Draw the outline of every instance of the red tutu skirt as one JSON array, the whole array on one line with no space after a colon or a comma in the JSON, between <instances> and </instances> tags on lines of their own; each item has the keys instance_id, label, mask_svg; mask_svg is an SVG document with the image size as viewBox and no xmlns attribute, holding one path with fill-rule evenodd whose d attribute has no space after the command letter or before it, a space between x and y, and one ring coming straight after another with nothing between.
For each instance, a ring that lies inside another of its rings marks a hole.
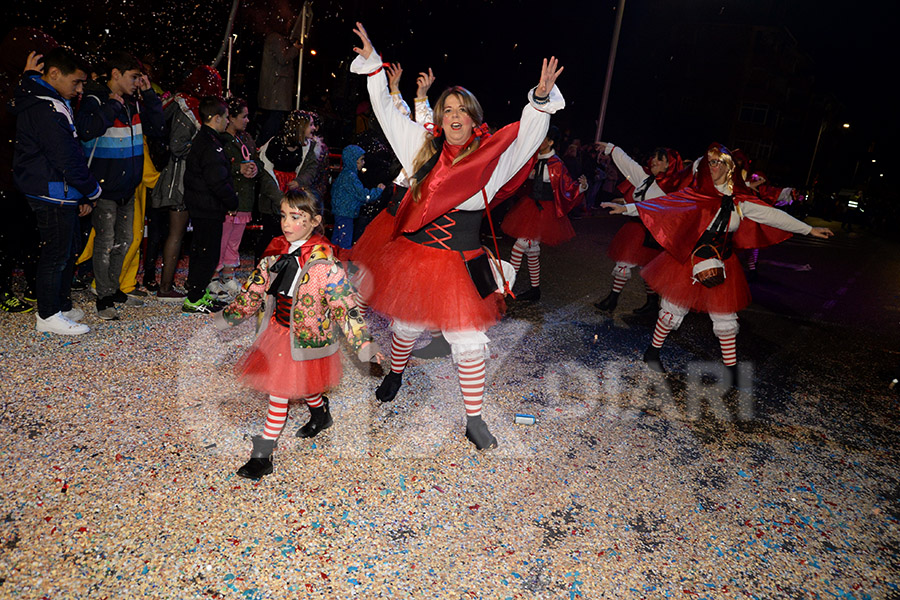
<instances>
[{"instance_id":1,"label":"red tutu skirt","mask_svg":"<svg viewBox=\"0 0 900 600\"><path fill-rule=\"evenodd\" d=\"M424 246L400 236L387 244L374 264L370 264L364 281L366 285L361 291L375 310L401 321L434 329L451 330L485 330L497 322L501 316L500 303L503 297L499 294L491 294L483 300L478 293L459 252ZM480 251L466 252L466 259L476 256Z\"/></svg>"},{"instance_id":2,"label":"red tutu skirt","mask_svg":"<svg viewBox=\"0 0 900 600\"><path fill-rule=\"evenodd\" d=\"M367 225L364 231L351 250L351 260L360 266L366 266L372 263L376 256L382 252L385 246L391 239L395 224L395 217L385 208Z\"/></svg>"},{"instance_id":3,"label":"red tutu skirt","mask_svg":"<svg viewBox=\"0 0 900 600\"><path fill-rule=\"evenodd\" d=\"M640 266L644 266L657 257L663 251L658 248L650 248L644 245L645 237L648 233L643 224L638 221L629 221L622 226L614 237L608 248L608 256L617 263L623 263Z\"/></svg>"},{"instance_id":4,"label":"red tutu skirt","mask_svg":"<svg viewBox=\"0 0 900 600\"><path fill-rule=\"evenodd\" d=\"M662 252L659 256L646 265L641 272L642 277L651 288L659 293L661 297L678 306L687 307L693 311L708 313L730 313L737 312L747 307L751 301L751 294L740 262L734 253L724 261L726 278L723 283L712 288L708 288L699 283L694 283L692 279L692 266L690 262L680 263L667 252Z\"/></svg>"},{"instance_id":5,"label":"red tutu skirt","mask_svg":"<svg viewBox=\"0 0 900 600\"><path fill-rule=\"evenodd\" d=\"M243 385L264 393L288 399L299 399L320 393L338 385L342 375L342 365L339 351L325 358L297 361L291 358L291 336L289 328L279 324L273 318L264 330L234 367L235 374Z\"/></svg>"},{"instance_id":6,"label":"red tutu skirt","mask_svg":"<svg viewBox=\"0 0 900 600\"><path fill-rule=\"evenodd\" d=\"M556 246L571 239L575 236L575 232L567 216L558 217L556 212L555 203L551 201L540 201L540 209L532 198L524 196L509 212L504 218L501 228L504 233L513 237L537 240L541 243L550 246Z\"/></svg>"}]
</instances>

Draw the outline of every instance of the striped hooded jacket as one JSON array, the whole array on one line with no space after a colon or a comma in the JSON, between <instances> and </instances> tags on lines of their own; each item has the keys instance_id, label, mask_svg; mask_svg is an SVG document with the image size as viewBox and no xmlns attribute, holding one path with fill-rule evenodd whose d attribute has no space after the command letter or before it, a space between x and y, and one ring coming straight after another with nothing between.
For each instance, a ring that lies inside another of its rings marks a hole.
<instances>
[{"instance_id":1,"label":"striped hooded jacket","mask_svg":"<svg viewBox=\"0 0 900 600\"><path fill-rule=\"evenodd\" d=\"M102 198L119 202L128 201L142 180L143 170L144 134L165 139L165 122L160 99L152 89L124 98L124 104L109 98L110 90L105 84L93 82L88 84L75 117L75 125L91 170L103 187Z\"/></svg>"}]
</instances>

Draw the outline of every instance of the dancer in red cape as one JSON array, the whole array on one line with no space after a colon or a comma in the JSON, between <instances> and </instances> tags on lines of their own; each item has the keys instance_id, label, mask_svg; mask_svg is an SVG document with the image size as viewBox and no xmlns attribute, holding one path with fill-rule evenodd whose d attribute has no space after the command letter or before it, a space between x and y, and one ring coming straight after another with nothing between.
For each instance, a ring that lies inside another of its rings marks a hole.
<instances>
[{"instance_id":1,"label":"dancer in red cape","mask_svg":"<svg viewBox=\"0 0 900 600\"><path fill-rule=\"evenodd\" d=\"M425 329L440 329L450 345L458 373L467 415L466 436L479 449L494 447L497 443L481 416L485 374L486 330L499 319L501 297L491 264L480 244L479 231L486 205L507 188L518 187L527 175L525 168L547 134L550 114L564 107L564 101L554 84L561 71L555 58L544 61L539 85L529 93L521 120L488 137L481 107L469 91L459 86L447 89L434 106L435 127L431 133L396 110L390 98L380 56L375 51L364 28L358 22L355 31L362 43L350 70L367 76L371 106L391 146L413 183L396 212L394 239L385 246L380 259L373 262L368 275L369 289L361 290L374 309L392 317L391 371L375 393L382 403L395 399L415 340Z\"/></svg>"},{"instance_id":2,"label":"dancer in red cape","mask_svg":"<svg viewBox=\"0 0 900 600\"><path fill-rule=\"evenodd\" d=\"M679 152L669 148L657 148L651 156L646 167L642 166L626 154L621 148L609 143L599 142L596 147L605 154L610 155L617 168L627 179L618 186L626 203L636 203L663 196L681 189L690 184L693 174L690 166L685 167ZM594 304L598 310L611 311L616 309L620 293L626 283L631 277L633 267L644 267L661 252L662 248L653 238L638 218L633 218L623 225L612 240L608 249L608 256L615 261L612 289L604 299ZM647 298L645 304L633 312L637 314L646 314L658 310L658 295L645 283Z\"/></svg>"},{"instance_id":3,"label":"dancer in red cape","mask_svg":"<svg viewBox=\"0 0 900 600\"><path fill-rule=\"evenodd\" d=\"M581 176L577 181L572 179L562 161L554 152L560 138L559 129L551 125L547 136L538 150L536 167L527 175L529 180L522 188L523 196L505 217L501 229L509 235L517 238L512 250L510 262L515 272L519 270L523 255L527 257L531 288L515 297L520 301L540 301L540 245L556 246L574 237L575 232L566 214L583 202L584 192L588 186L586 176Z\"/></svg>"},{"instance_id":4,"label":"dancer in red cape","mask_svg":"<svg viewBox=\"0 0 900 600\"><path fill-rule=\"evenodd\" d=\"M829 239L833 234L828 228L812 227L761 201L746 187L728 149L718 144L712 144L700 162L692 187L663 197L624 205L602 203L611 213L638 216L665 251L643 269L644 280L661 296L661 305L651 344L644 354L644 361L654 370L663 371L659 351L669 333L679 327L685 315L691 310L709 314L715 334L719 340L724 363L735 381L736 360L737 312L749 305L751 297L741 265L733 253L733 248L760 248L784 241L793 233ZM703 283L705 274L713 267L724 268L724 282L708 287Z\"/></svg>"}]
</instances>

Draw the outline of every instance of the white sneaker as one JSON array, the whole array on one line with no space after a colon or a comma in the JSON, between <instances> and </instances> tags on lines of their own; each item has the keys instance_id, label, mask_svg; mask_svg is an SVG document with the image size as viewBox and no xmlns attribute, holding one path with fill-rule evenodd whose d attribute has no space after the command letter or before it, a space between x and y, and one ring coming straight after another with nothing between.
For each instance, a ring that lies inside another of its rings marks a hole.
<instances>
[{"instance_id":1,"label":"white sneaker","mask_svg":"<svg viewBox=\"0 0 900 600\"><path fill-rule=\"evenodd\" d=\"M39 315L36 315L36 331L43 332L53 333L61 335L78 335L88 333L91 329L86 325L74 322L65 316L61 311L46 319L42 319Z\"/></svg>"},{"instance_id":2,"label":"white sneaker","mask_svg":"<svg viewBox=\"0 0 900 600\"><path fill-rule=\"evenodd\" d=\"M68 311L62 312L62 315L71 321L76 322L81 321L85 315L84 311L78 308L73 306L73 308Z\"/></svg>"}]
</instances>

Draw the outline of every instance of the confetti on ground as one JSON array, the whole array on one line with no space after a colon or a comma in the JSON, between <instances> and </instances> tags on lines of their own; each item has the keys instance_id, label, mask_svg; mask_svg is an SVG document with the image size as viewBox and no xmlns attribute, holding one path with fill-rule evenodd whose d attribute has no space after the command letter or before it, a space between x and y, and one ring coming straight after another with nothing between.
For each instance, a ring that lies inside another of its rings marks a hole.
<instances>
[{"instance_id":1,"label":"confetti on ground","mask_svg":"<svg viewBox=\"0 0 900 600\"><path fill-rule=\"evenodd\" d=\"M344 349L345 379L330 395L336 425L311 441L293 435L308 418L304 406L293 407L276 455L275 472L257 483L235 476L264 420L265 399L236 385L230 368L252 340L251 324L217 333L206 316L187 315L152 298L144 308L123 308L119 322L98 321L87 292L74 295L93 331L75 340L38 334L31 315L0 315L0 377L4 475L0 490L0 598L478 598L886 598L899 593L897 421L893 391L865 389L865 372L849 383L840 356L814 356L818 347L845 345L846 331L824 324L777 347L776 332L746 327L755 347L770 343L770 354L757 359L752 420L737 420L741 399L732 393L717 405L692 406L689 385L681 375L662 379L645 371L639 357L651 325L626 314L609 319L590 306L609 281L607 259L569 266L566 256L596 255L615 230L588 220L576 223L581 235L567 247L545 251L545 299L537 306L517 307L490 333L492 359L488 364L485 418L501 445L481 454L464 439L464 415L454 368L447 359L411 362L396 401L382 406L373 397L378 381ZM666 345L666 358L677 372L693 360L711 360L709 323L693 319ZM562 284L578 274L598 282L596 291ZM369 319L380 342L388 348L384 318ZM640 305L643 291L627 286L622 303ZM515 413L535 415L535 426L515 425Z\"/></svg>"}]
</instances>

